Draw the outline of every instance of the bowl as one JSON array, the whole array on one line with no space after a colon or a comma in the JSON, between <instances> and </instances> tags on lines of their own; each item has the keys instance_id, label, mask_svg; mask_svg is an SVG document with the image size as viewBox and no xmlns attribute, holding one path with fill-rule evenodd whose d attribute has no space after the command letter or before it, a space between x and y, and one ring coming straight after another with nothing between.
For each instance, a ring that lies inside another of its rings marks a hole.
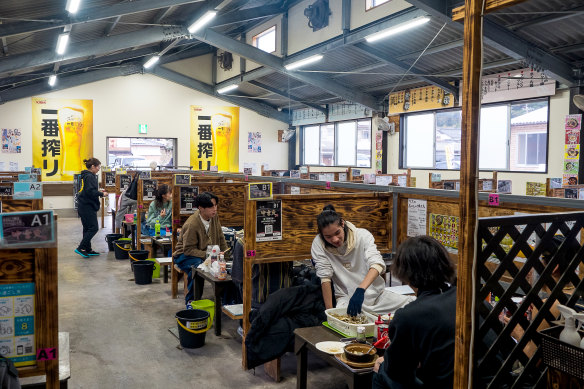
<instances>
[{"instance_id":1,"label":"bowl","mask_svg":"<svg viewBox=\"0 0 584 389\"><path fill-rule=\"evenodd\" d=\"M377 351L375 348L371 349L371 345L359 343L350 343L344 347L344 352L346 359L353 362L362 363L368 363L372 361L377 353Z\"/></svg>"}]
</instances>

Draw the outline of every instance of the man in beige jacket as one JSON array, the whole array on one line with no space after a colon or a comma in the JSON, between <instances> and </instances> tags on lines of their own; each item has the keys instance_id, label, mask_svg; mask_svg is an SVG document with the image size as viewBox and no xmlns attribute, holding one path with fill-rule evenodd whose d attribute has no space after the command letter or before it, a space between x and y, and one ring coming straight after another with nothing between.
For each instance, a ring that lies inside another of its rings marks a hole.
<instances>
[{"instance_id":1,"label":"man in beige jacket","mask_svg":"<svg viewBox=\"0 0 584 389\"><path fill-rule=\"evenodd\" d=\"M203 192L196 197L195 201L195 205L198 209L189 217L182 227L175 249L173 253L174 263L189 276L188 291L185 297L185 302L188 309L194 297L193 286L192 267L197 267L205 260L207 245L218 245L222 251L226 251L228 247L225 239L217 213L218 197L212 193L208 192Z\"/></svg>"}]
</instances>

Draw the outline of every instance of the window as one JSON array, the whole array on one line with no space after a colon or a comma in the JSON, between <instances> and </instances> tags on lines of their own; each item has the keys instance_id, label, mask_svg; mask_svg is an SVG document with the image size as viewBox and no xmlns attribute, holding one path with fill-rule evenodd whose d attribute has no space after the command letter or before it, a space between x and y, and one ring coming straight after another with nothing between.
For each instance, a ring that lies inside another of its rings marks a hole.
<instances>
[{"instance_id":1,"label":"window","mask_svg":"<svg viewBox=\"0 0 584 389\"><path fill-rule=\"evenodd\" d=\"M389 2L391 0L366 0L366 10L370 10L370 9L378 6L385 3Z\"/></svg>"},{"instance_id":2,"label":"window","mask_svg":"<svg viewBox=\"0 0 584 389\"><path fill-rule=\"evenodd\" d=\"M547 172L547 149L549 100L531 100L518 102L493 104L481 107L481 117L479 135L479 170ZM405 131L401 151L401 167L405 168L458 170L460 166L461 128L462 113L460 109L453 109L433 112L416 113L405 115L404 126Z\"/></svg>"},{"instance_id":3,"label":"window","mask_svg":"<svg viewBox=\"0 0 584 389\"><path fill-rule=\"evenodd\" d=\"M157 166L176 166L176 138L137 138L107 137L107 152L108 154L107 165L113 168L118 167L143 168L149 168L152 162L156 162Z\"/></svg>"},{"instance_id":4,"label":"window","mask_svg":"<svg viewBox=\"0 0 584 389\"><path fill-rule=\"evenodd\" d=\"M276 51L276 26L273 26L268 29L256 35L252 39L252 45L259 49L269 53L272 53Z\"/></svg>"},{"instance_id":5,"label":"window","mask_svg":"<svg viewBox=\"0 0 584 389\"><path fill-rule=\"evenodd\" d=\"M307 165L332 166L346 166L371 167L371 119L365 119L363 120L356 120L322 124L323 125L307 126L303 128L304 140L303 148L304 152L303 163Z\"/></svg>"}]
</instances>

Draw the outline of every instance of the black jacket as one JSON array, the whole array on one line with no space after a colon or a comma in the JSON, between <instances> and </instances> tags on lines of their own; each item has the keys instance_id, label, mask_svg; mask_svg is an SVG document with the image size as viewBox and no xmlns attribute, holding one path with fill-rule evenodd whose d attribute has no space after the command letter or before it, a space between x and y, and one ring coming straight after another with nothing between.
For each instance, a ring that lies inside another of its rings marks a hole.
<instances>
[{"instance_id":1,"label":"black jacket","mask_svg":"<svg viewBox=\"0 0 584 389\"><path fill-rule=\"evenodd\" d=\"M270 295L252 320L251 327L245 339L248 369L250 369L272 360L282 355L287 351L292 351L294 344L294 330L298 328L315 326L319 325L326 320L325 310L320 285L304 285L279 290Z\"/></svg>"},{"instance_id":2,"label":"black jacket","mask_svg":"<svg viewBox=\"0 0 584 389\"><path fill-rule=\"evenodd\" d=\"M97 176L88 170L82 170L80 178L80 190L78 194L78 204L80 209L86 209L91 210L98 211L100 207L100 203L99 198L103 196L103 193L98 190L98 181Z\"/></svg>"}]
</instances>

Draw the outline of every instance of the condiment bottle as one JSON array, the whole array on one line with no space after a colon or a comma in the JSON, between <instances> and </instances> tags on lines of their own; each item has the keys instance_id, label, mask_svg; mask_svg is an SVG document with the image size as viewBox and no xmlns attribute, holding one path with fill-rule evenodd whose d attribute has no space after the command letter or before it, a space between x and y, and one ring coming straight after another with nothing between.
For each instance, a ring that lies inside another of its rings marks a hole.
<instances>
[{"instance_id":1,"label":"condiment bottle","mask_svg":"<svg viewBox=\"0 0 584 389\"><path fill-rule=\"evenodd\" d=\"M381 315L378 315L378 317L375 322L376 328L377 339L379 340L383 338L388 332L388 326L387 322L383 320Z\"/></svg>"},{"instance_id":2,"label":"condiment bottle","mask_svg":"<svg viewBox=\"0 0 584 389\"><path fill-rule=\"evenodd\" d=\"M219 258L219 272L217 278L220 280L225 280L227 276L226 263L224 258L224 254L225 253L221 252Z\"/></svg>"},{"instance_id":3,"label":"condiment bottle","mask_svg":"<svg viewBox=\"0 0 584 389\"><path fill-rule=\"evenodd\" d=\"M355 340L357 342L362 343L366 343L365 327L363 326L358 326L357 329L357 334Z\"/></svg>"},{"instance_id":4,"label":"condiment bottle","mask_svg":"<svg viewBox=\"0 0 584 389\"><path fill-rule=\"evenodd\" d=\"M155 227L155 236L158 237L160 236L160 232L161 226L159 220L156 220Z\"/></svg>"}]
</instances>

